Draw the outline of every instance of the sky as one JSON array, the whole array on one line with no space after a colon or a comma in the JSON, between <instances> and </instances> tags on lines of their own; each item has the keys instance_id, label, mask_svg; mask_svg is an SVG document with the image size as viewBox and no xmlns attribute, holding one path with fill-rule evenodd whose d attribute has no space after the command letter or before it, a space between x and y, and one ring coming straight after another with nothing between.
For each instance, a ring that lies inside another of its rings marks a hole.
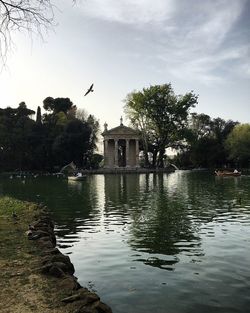
<instances>
[{"instance_id":1,"label":"sky","mask_svg":"<svg viewBox=\"0 0 250 313\"><path fill-rule=\"evenodd\" d=\"M0 73L0 107L17 107L23 100L29 108L36 110L46 97L69 97L79 109L84 109L99 119L102 130L104 122L108 122L108 128L118 126L122 115L127 126L123 109L125 96L130 92L154 85L171 83L176 94L184 94L192 90L199 95L199 102L193 111L208 114L213 118L220 117L226 120L230 119L244 123L250 123L250 0L106 0L79 0L77 5L73 5L71 0L53 0L57 6L55 10L55 27L43 36L43 40L36 35L30 36L23 33L11 33L14 45L8 56L7 64ZM84 93L93 82L95 91L84 98Z\"/></svg>"}]
</instances>

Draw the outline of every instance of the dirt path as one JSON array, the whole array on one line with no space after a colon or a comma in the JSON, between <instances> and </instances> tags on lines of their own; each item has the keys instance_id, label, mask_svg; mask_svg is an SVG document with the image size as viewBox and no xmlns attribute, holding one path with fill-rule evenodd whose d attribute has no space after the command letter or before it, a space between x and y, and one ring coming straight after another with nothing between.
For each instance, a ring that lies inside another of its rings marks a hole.
<instances>
[{"instance_id":1,"label":"dirt path","mask_svg":"<svg viewBox=\"0 0 250 313\"><path fill-rule=\"evenodd\" d=\"M40 263L40 252L33 241L28 240L25 233L34 216L36 209L35 204L26 203L7 198L0 198L0 313L28 313L32 312L43 313L55 313L70 312L69 307L67 307L60 301L64 295L59 289L54 277L47 277L40 274L38 270Z\"/></svg>"}]
</instances>

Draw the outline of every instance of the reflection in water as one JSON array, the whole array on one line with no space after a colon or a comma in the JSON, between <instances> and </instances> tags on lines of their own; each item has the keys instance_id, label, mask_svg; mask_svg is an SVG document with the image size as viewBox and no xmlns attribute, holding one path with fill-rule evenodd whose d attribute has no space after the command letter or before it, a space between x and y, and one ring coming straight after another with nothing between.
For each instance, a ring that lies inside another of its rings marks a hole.
<instances>
[{"instance_id":1,"label":"reflection in water","mask_svg":"<svg viewBox=\"0 0 250 313\"><path fill-rule=\"evenodd\" d=\"M130 224L129 231L130 235L127 242L133 250L144 253L144 258L135 259L135 261L141 261L145 264L161 268L174 270L171 266L178 262L178 257L172 257L185 250L190 255L201 255L200 240L193 227L192 222L188 215L188 208L180 197L177 197L172 188L176 183L176 178L172 180L171 189L169 194L164 192L169 183L167 175L159 174L145 175L118 175L114 177L110 175L105 176L105 211L108 218L110 211L115 209L115 213L116 223L125 224ZM158 254L158 257L151 257L152 254ZM176 245L182 241L184 245Z\"/></svg>"},{"instance_id":2,"label":"reflection in water","mask_svg":"<svg viewBox=\"0 0 250 313\"><path fill-rule=\"evenodd\" d=\"M56 222L56 229L59 245L66 253L70 253L81 283L97 290L103 300L111 305L114 311L119 313L130 312L167 312L179 313L190 312L245 312L250 304L249 287L250 276L249 271L250 251L246 249L250 241L250 177L227 178L222 179L205 173L178 171L172 174L93 175L80 182L70 182L53 178L27 179L25 185L18 179L0 181L1 194L13 195L18 198L46 203L51 211Z\"/></svg>"}]
</instances>

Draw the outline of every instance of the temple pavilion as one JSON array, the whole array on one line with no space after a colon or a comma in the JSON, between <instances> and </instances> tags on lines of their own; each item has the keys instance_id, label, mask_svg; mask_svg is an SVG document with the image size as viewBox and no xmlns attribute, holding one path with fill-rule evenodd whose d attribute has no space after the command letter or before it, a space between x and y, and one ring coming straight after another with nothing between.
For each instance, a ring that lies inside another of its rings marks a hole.
<instances>
[{"instance_id":1,"label":"temple pavilion","mask_svg":"<svg viewBox=\"0 0 250 313\"><path fill-rule=\"evenodd\" d=\"M116 127L109 130L106 122L104 125L104 130L102 134L103 138L104 146L104 168L111 169L124 168L131 169L135 169L139 167L139 143L140 137L139 132L129 127L123 125L122 116L120 120L120 125Z\"/></svg>"}]
</instances>

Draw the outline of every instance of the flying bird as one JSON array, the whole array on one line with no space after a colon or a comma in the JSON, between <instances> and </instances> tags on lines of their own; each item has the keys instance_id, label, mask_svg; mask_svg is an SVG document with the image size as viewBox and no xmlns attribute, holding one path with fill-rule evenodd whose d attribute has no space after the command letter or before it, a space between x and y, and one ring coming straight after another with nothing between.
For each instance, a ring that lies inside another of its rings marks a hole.
<instances>
[{"instance_id":1,"label":"flying bird","mask_svg":"<svg viewBox=\"0 0 250 313\"><path fill-rule=\"evenodd\" d=\"M95 84L92 84L84 95L85 96L91 92L95 91L93 89L93 85Z\"/></svg>"}]
</instances>

